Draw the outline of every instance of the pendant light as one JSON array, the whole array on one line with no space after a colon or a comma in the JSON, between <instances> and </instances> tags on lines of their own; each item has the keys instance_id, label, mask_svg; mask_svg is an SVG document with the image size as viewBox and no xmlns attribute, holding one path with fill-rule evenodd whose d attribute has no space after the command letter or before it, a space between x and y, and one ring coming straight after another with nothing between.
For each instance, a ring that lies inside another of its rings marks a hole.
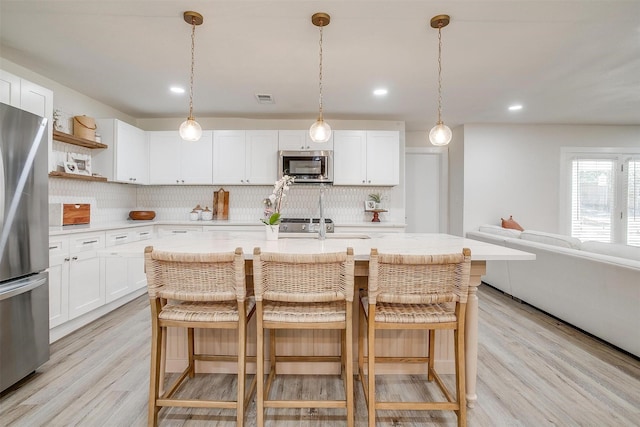
<instances>
[{"instance_id":1,"label":"pendant light","mask_svg":"<svg viewBox=\"0 0 640 427\"><path fill-rule=\"evenodd\" d=\"M193 118L193 91L195 47L195 27L203 23L203 16L197 12L187 11L183 15L185 22L192 26L191 43L191 64L189 102L189 115L186 121L181 124L179 130L179 134L183 140L194 142L200 140L202 133L202 129L198 122Z\"/></svg>"},{"instance_id":2,"label":"pendant light","mask_svg":"<svg viewBox=\"0 0 640 427\"><path fill-rule=\"evenodd\" d=\"M310 128L309 133L312 141L318 143L325 143L331 138L331 128L328 123L324 121L323 112L322 77L323 79L322 69L323 47L323 27L328 25L330 22L330 16L326 13L315 13L311 18L313 25L319 27L320 36L319 43L319 115L317 120Z\"/></svg>"},{"instance_id":3,"label":"pendant light","mask_svg":"<svg viewBox=\"0 0 640 427\"><path fill-rule=\"evenodd\" d=\"M442 46L441 29L449 24L450 20L449 15L437 15L431 19L430 24L432 28L438 28L438 120L435 126L431 130L429 134L429 139L433 145L440 146L448 145L451 140L452 136L451 129L445 125L441 118L442 106L442 76L442 63L441 58Z\"/></svg>"}]
</instances>

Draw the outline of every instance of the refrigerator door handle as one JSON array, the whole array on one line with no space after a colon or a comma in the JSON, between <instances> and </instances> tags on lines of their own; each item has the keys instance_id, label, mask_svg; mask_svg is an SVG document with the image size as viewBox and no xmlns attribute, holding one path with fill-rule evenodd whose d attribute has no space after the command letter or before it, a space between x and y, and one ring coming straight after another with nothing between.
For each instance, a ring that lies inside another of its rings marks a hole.
<instances>
[{"instance_id":1,"label":"refrigerator door handle","mask_svg":"<svg viewBox=\"0 0 640 427\"><path fill-rule=\"evenodd\" d=\"M7 192L5 188L5 174L4 161L2 151L0 148L0 189L2 190L2 194L0 196L0 230L2 230L4 225L5 201L6 195L7 197Z\"/></svg>"},{"instance_id":2,"label":"refrigerator door handle","mask_svg":"<svg viewBox=\"0 0 640 427\"><path fill-rule=\"evenodd\" d=\"M15 281L9 285L0 288L0 301L28 292L46 283L47 279L46 275L38 275L33 277L29 277Z\"/></svg>"}]
</instances>

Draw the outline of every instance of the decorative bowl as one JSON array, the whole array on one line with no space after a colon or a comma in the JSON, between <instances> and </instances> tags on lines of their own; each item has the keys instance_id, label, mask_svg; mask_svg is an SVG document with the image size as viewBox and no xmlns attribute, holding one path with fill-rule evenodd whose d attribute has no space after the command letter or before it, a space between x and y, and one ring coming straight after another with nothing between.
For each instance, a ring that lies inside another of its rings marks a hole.
<instances>
[{"instance_id":1,"label":"decorative bowl","mask_svg":"<svg viewBox=\"0 0 640 427\"><path fill-rule=\"evenodd\" d=\"M152 220L154 219L156 215L155 211L130 211L129 214L129 218L132 220Z\"/></svg>"}]
</instances>

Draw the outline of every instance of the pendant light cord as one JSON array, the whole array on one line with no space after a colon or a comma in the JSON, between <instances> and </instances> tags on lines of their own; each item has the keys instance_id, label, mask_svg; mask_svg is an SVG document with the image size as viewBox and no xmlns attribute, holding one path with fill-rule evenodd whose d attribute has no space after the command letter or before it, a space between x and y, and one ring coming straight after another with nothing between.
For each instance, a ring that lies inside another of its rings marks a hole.
<instances>
[{"instance_id":1,"label":"pendant light cord","mask_svg":"<svg viewBox=\"0 0 640 427\"><path fill-rule=\"evenodd\" d=\"M438 29L438 120L437 124L442 124L441 116L442 108L442 66L441 55L442 47L442 43L441 30L442 26L439 26Z\"/></svg>"},{"instance_id":2,"label":"pendant light cord","mask_svg":"<svg viewBox=\"0 0 640 427\"><path fill-rule=\"evenodd\" d=\"M322 83L323 75L323 71L322 73L323 67L323 27L321 24L320 28L319 51L319 119L323 121L323 94L322 96L323 88Z\"/></svg>"},{"instance_id":3,"label":"pendant light cord","mask_svg":"<svg viewBox=\"0 0 640 427\"><path fill-rule=\"evenodd\" d=\"M190 86L190 90L189 94L190 98L189 103L189 115L188 120L193 120L193 114L192 116L193 106L193 87L194 75L195 53L194 55L195 49L195 27L196 29L195 17L191 18L192 23L191 46L191 63Z\"/></svg>"}]
</instances>

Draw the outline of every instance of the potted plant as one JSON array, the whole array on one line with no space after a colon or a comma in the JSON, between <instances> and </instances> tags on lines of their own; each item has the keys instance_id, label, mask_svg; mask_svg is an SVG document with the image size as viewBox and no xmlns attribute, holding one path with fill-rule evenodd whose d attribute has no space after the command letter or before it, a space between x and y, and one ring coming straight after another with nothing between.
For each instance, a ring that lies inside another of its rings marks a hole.
<instances>
[{"instance_id":1,"label":"potted plant","mask_svg":"<svg viewBox=\"0 0 640 427\"><path fill-rule=\"evenodd\" d=\"M369 200L374 201L376 204L375 208L378 209L380 209L381 205L382 195L379 193L372 193L368 195L369 199Z\"/></svg>"},{"instance_id":2,"label":"potted plant","mask_svg":"<svg viewBox=\"0 0 640 427\"><path fill-rule=\"evenodd\" d=\"M272 194L263 200L264 208L264 218L259 219L267 226L267 235L269 239L277 239L277 235L278 227L274 227L280 225L281 215L281 210L283 206L283 201L286 196L286 194L294 180L294 178L284 174L275 184Z\"/></svg>"}]
</instances>

